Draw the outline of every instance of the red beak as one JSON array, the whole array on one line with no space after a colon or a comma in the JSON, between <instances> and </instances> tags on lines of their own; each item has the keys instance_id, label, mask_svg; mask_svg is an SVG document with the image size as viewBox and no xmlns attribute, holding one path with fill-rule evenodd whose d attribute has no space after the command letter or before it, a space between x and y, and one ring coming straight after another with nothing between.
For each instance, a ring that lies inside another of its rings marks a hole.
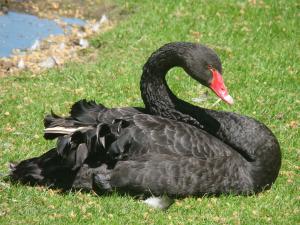
<instances>
[{"instance_id":1,"label":"red beak","mask_svg":"<svg viewBox=\"0 0 300 225\"><path fill-rule=\"evenodd\" d=\"M229 95L226 87L224 83L223 79L221 75L216 69L212 68L210 70L212 73L213 78L211 83L210 86L211 90L213 90L217 96L230 105L234 103L233 98Z\"/></svg>"}]
</instances>

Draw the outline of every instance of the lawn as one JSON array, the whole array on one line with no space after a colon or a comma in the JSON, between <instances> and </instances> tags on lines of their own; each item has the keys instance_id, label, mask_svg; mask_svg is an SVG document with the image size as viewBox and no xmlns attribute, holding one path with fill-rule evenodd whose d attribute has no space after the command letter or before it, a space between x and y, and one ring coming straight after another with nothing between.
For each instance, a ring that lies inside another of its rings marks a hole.
<instances>
[{"instance_id":1,"label":"lawn","mask_svg":"<svg viewBox=\"0 0 300 225\"><path fill-rule=\"evenodd\" d=\"M166 212L149 208L139 201L127 196L120 196L116 193L111 196L100 197L92 193L71 192L63 194L43 187L30 187L19 185L13 185L0 179L0 224L300 224L300 218L300 131L300 113L299 34L299 1L263 1L259 0L241 1L191 1L187 0L175 1L121 1L115 1L122 13L115 28L106 33L94 38L92 42L98 57L85 63L71 63L59 69L52 69L41 74L25 73L0 79L0 172L6 173L8 161L15 161L41 154L56 143L43 140L43 117L52 109L59 114L67 114L70 106L73 102L83 98L92 99L111 107L118 106L143 106L138 87L142 66L150 53L165 43L173 41L187 41L203 43L215 49L222 59L224 79L236 103L232 106L228 106L223 103L214 104L217 98L209 92L209 100L201 104L206 107L223 110L229 110L253 117L265 123L274 132L280 143L283 157L281 170L278 178L271 189L258 195L249 197L229 196L178 199ZM173 91L181 98L192 103L191 98L196 98L206 90L189 78L179 68L169 72L168 81Z\"/></svg>"}]
</instances>

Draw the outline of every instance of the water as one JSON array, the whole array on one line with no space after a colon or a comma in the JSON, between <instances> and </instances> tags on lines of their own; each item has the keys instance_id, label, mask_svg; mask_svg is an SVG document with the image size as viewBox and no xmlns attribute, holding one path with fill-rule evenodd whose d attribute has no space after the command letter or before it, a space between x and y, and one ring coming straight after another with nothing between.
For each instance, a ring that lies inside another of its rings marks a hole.
<instances>
[{"instance_id":1,"label":"water","mask_svg":"<svg viewBox=\"0 0 300 225\"><path fill-rule=\"evenodd\" d=\"M50 35L57 35L64 34L64 30L55 22L51 20L39 18L35 16L27 14L14 12L8 12L7 14L0 16L0 57L6 57L11 55L13 49L25 49L29 48L38 40L44 39ZM86 23L83 20L75 18L68 18L62 17L61 20L69 24L73 25L78 25L82 26Z\"/></svg>"}]
</instances>

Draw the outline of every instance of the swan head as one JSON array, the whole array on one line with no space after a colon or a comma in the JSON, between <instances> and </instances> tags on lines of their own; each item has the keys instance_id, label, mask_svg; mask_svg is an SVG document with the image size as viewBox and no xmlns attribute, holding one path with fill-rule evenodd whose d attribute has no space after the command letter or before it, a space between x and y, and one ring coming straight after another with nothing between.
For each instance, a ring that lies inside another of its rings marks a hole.
<instances>
[{"instance_id":1,"label":"swan head","mask_svg":"<svg viewBox=\"0 0 300 225\"><path fill-rule=\"evenodd\" d=\"M216 53L211 49L203 45L193 44L184 55L185 55L183 65L184 70L193 78L200 83L205 86L211 89L218 97L224 101L229 104L233 104L233 98L229 94L222 77L222 66L221 61Z\"/></svg>"}]
</instances>

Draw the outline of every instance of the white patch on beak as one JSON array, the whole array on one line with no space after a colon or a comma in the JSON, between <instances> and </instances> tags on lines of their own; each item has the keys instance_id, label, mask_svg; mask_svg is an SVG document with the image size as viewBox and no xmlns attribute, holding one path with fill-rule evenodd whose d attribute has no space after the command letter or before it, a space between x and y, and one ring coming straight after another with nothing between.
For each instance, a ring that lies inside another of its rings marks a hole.
<instances>
[{"instance_id":1,"label":"white patch on beak","mask_svg":"<svg viewBox=\"0 0 300 225\"><path fill-rule=\"evenodd\" d=\"M230 104L230 105L234 103L234 102L233 98L229 95L225 95L227 96L224 96L224 100L229 104Z\"/></svg>"}]
</instances>

